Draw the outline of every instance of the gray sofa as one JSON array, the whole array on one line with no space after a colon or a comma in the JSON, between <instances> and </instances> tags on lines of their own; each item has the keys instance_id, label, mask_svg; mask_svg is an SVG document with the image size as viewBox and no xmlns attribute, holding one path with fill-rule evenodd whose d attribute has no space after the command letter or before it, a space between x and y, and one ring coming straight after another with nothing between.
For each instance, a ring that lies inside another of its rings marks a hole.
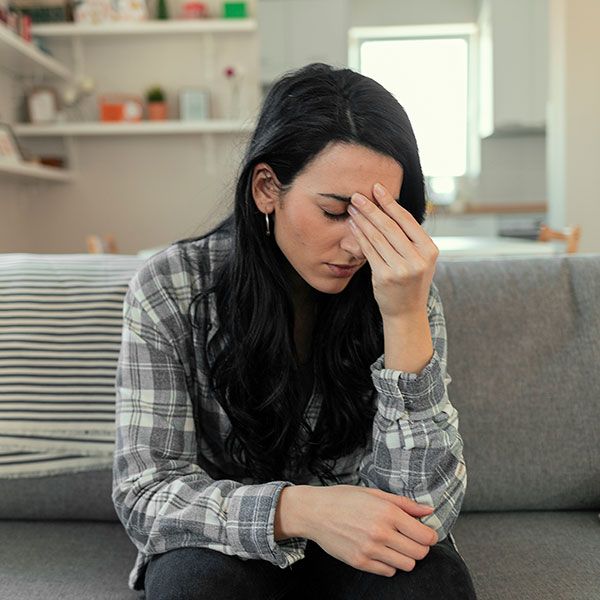
<instances>
[{"instance_id":1,"label":"gray sofa","mask_svg":"<svg viewBox=\"0 0 600 600\"><path fill-rule=\"evenodd\" d=\"M541 599L598 600L600 593L600 254L516 258L438 260L435 279L443 299L448 333L448 371L453 378L448 392L459 413L469 483L462 511L453 531L459 550L470 568L480 600ZM14 467L3 474L0 462L0 575L0 599L16 600L130 599L143 596L126 588L128 575L137 553L112 508L109 456L106 449L77 472L40 473L34 468L23 474ZM129 257L79 255L78 272L94 267L97 283L106 280L96 293L111 291L113 318L110 324L113 358L118 339L118 296L124 294L127 281L142 260ZM12 313L0 311L0 401L7 404L21 370L14 371L10 386L2 386L2 376L10 375L19 351ZM20 282L11 281L16 268L14 261L3 261L0 254L0 302L23 292ZM61 266L69 255L54 255L48 276L59 280L66 295L80 293ZM15 255L20 270L42 255ZM5 449L0 458L8 465L12 454ZM25 451L12 453L27 465ZM5 425L0 425L0 434L6 435Z\"/></svg>"}]
</instances>

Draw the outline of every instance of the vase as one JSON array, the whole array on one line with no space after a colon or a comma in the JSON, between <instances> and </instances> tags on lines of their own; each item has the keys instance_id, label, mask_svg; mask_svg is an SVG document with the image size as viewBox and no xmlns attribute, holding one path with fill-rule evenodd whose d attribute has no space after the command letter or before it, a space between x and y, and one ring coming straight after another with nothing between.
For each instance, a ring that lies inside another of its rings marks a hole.
<instances>
[{"instance_id":1,"label":"vase","mask_svg":"<svg viewBox=\"0 0 600 600\"><path fill-rule=\"evenodd\" d=\"M148 108L148 116L149 120L167 120L167 102L149 102L147 106Z\"/></svg>"}]
</instances>

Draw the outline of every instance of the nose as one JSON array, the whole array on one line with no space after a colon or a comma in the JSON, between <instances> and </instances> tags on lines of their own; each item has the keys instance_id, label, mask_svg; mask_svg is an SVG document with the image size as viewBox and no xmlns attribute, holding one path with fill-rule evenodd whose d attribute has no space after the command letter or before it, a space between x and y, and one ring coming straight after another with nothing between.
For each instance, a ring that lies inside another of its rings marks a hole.
<instances>
[{"instance_id":1,"label":"nose","mask_svg":"<svg viewBox=\"0 0 600 600\"><path fill-rule=\"evenodd\" d=\"M354 257L357 262L364 262L366 258L356 237L352 231L349 223L345 222L344 225L344 234L340 243L340 247Z\"/></svg>"}]
</instances>

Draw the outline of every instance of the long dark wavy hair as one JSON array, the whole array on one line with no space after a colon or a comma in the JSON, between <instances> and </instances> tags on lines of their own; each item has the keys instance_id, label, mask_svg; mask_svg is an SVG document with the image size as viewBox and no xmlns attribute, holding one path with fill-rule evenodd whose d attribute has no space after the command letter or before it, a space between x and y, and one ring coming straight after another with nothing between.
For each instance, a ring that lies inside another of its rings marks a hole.
<instances>
[{"instance_id":1,"label":"long dark wavy hair","mask_svg":"<svg viewBox=\"0 0 600 600\"><path fill-rule=\"evenodd\" d=\"M299 363L294 342L294 313L290 283L285 275L286 260L273 236L265 236L265 215L257 208L252 191L253 169L259 163L268 163L281 183L281 199L297 177L328 144L335 142L361 145L396 160L403 168L404 174L399 201L422 224L426 206L424 181L415 136L406 112L392 94L374 80L347 68L336 68L323 63L313 63L283 75L268 91L237 176L233 212L210 231L197 238L188 238L175 243L201 239L219 231L231 236L230 251L215 273L214 285L195 297L189 310L208 293L215 293L220 332L228 341L208 371L210 385L233 425L224 447L238 466L257 483L282 480L286 463L298 471L305 469L325 484L338 481L331 471L336 459L367 445L372 429L377 400L369 367L384 352L382 318L373 294L369 262L357 271L344 290L337 294L316 293L317 307L311 355L316 390L322 395L322 405L317 424L312 432L303 416L304 402L300 392ZM307 441L297 448L297 436L303 428Z\"/></svg>"}]
</instances>

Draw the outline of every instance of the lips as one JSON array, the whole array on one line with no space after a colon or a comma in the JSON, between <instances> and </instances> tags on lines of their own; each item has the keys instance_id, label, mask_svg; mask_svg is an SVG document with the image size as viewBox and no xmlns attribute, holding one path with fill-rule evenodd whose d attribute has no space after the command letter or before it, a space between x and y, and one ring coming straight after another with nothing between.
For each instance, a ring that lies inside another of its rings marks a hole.
<instances>
[{"instance_id":1,"label":"lips","mask_svg":"<svg viewBox=\"0 0 600 600\"><path fill-rule=\"evenodd\" d=\"M353 274L359 267L358 265L353 266L349 267L341 267L341 266L329 263L326 263L329 268L335 276L340 277L347 277Z\"/></svg>"}]
</instances>

